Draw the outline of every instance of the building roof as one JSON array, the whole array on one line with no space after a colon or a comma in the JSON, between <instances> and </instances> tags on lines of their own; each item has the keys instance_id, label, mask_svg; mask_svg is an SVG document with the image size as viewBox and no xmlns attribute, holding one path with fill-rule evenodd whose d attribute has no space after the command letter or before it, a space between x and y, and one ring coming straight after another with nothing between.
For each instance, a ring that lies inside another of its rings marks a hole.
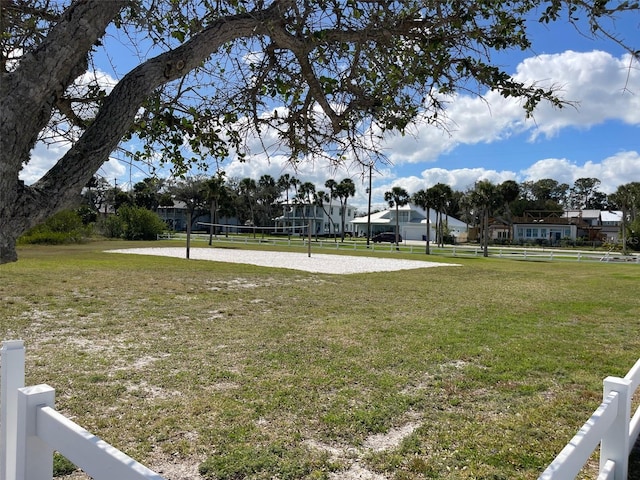
<instances>
[{"instance_id":1,"label":"building roof","mask_svg":"<svg viewBox=\"0 0 640 480\"><path fill-rule=\"evenodd\" d=\"M371 223L382 224L391 224L392 220L389 210L381 211L370 214L370 219ZM363 216L357 217L352 220L351 219L351 223L360 224L366 224L368 221L368 214Z\"/></svg>"},{"instance_id":2,"label":"building roof","mask_svg":"<svg viewBox=\"0 0 640 480\"><path fill-rule=\"evenodd\" d=\"M621 222L622 220L622 212L620 211L602 211L601 214L601 218L602 222Z\"/></svg>"},{"instance_id":3,"label":"building roof","mask_svg":"<svg viewBox=\"0 0 640 480\"><path fill-rule=\"evenodd\" d=\"M599 218L601 214L601 210L593 209L586 209L584 210L566 210L563 215L569 218L573 218L577 217L582 218Z\"/></svg>"},{"instance_id":4,"label":"building roof","mask_svg":"<svg viewBox=\"0 0 640 480\"><path fill-rule=\"evenodd\" d=\"M410 203L398 208L399 212L410 211L409 220L403 224L426 224L426 211L418 206ZM378 224L395 224L395 207L389 209L377 212L371 214L371 223ZM453 217L446 215L446 222L452 227L462 227L466 228L467 224ZM350 223L359 224L367 224L367 214L359 217L354 218ZM430 223L435 224L437 213L433 208L429 210Z\"/></svg>"},{"instance_id":5,"label":"building roof","mask_svg":"<svg viewBox=\"0 0 640 480\"><path fill-rule=\"evenodd\" d=\"M582 226L587 225L585 221L579 218L573 217L565 217L550 216L546 217L535 218L529 217L517 217L513 219L513 225L532 225L536 226L553 225L575 225Z\"/></svg>"}]
</instances>

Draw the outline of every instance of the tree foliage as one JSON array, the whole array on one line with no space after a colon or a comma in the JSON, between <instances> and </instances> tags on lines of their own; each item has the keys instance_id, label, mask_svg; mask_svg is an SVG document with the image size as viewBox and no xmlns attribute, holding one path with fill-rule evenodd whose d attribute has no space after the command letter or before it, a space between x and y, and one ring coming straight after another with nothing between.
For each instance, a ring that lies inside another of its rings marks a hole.
<instances>
[{"instance_id":1,"label":"tree foliage","mask_svg":"<svg viewBox=\"0 0 640 480\"><path fill-rule=\"evenodd\" d=\"M378 142L387 131L403 132L414 121L440 122L447 97L463 89L479 93L490 87L506 97L521 98L525 114L530 114L539 102L546 101L560 107L566 102L550 88L518 82L491 60L495 51L530 48L526 19L551 22L567 18L570 23L587 25L587 34L608 35L603 19L639 8L634 2L581 2L517 0L509 2L467 0L449 1L257 0L253 1L171 0L145 1L1 0L0 37L0 263L15 260L15 238L58 210L72 206L82 189L111 154L118 151L133 160L171 162L176 175L185 176L193 165L200 166L235 155L244 158L248 153L248 139L260 139L264 147L287 154L294 162L320 156L340 162L349 156L367 164L378 155ZM64 142L68 148L51 169L32 185L20 183L19 174L37 142ZM105 85L103 74L94 68L97 54L115 55L112 42L119 40L138 57L130 70L116 72L115 85Z\"/></svg>"},{"instance_id":2,"label":"tree foliage","mask_svg":"<svg viewBox=\"0 0 640 480\"><path fill-rule=\"evenodd\" d=\"M124 206L118 212L118 217L122 222L122 237L128 240L155 240L157 236L166 230L166 225L157 214L143 207L129 206Z\"/></svg>"},{"instance_id":3,"label":"tree foliage","mask_svg":"<svg viewBox=\"0 0 640 480\"><path fill-rule=\"evenodd\" d=\"M34 227L27 231L20 239L20 243L27 244L47 244L51 245L58 244L79 243L87 240L92 235L92 227L84 224L81 215L76 211L68 210L64 210L48 218L44 223Z\"/></svg>"},{"instance_id":4,"label":"tree foliage","mask_svg":"<svg viewBox=\"0 0 640 480\"><path fill-rule=\"evenodd\" d=\"M622 250L626 255L629 245L629 239L635 239L634 244L638 250L640 248L636 243L640 237L639 221L640 219L640 182L633 182L619 186L615 192L609 196L612 203L622 211L622 224L621 228L622 238Z\"/></svg>"},{"instance_id":5,"label":"tree foliage","mask_svg":"<svg viewBox=\"0 0 640 480\"><path fill-rule=\"evenodd\" d=\"M395 240L396 246L398 246L399 240L399 207L404 206L408 204L411 198L407 191L403 188L399 186L395 186L389 191L385 192L384 197L390 208L395 208Z\"/></svg>"}]
</instances>

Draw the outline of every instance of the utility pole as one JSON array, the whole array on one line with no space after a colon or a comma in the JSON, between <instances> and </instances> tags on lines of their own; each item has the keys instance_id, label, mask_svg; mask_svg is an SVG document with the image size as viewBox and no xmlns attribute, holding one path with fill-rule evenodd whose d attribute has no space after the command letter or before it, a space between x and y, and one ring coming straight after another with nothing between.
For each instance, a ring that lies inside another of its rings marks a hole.
<instances>
[{"instance_id":1,"label":"utility pole","mask_svg":"<svg viewBox=\"0 0 640 480\"><path fill-rule=\"evenodd\" d=\"M366 243L368 249L370 244L371 230L371 208L372 186L372 169L373 163L370 163L369 168L369 185L367 190L368 194L368 207L367 230L367 238Z\"/></svg>"}]
</instances>

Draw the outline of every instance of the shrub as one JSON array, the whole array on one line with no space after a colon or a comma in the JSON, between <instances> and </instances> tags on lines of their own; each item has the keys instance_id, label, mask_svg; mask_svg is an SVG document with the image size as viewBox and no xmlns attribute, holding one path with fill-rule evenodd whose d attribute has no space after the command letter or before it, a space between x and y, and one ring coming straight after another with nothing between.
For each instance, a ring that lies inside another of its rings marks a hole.
<instances>
[{"instance_id":1,"label":"shrub","mask_svg":"<svg viewBox=\"0 0 640 480\"><path fill-rule=\"evenodd\" d=\"M98 221L98 226L99 230L105 237L110 238L122 238L124 231L124 222L122 218L116 215L109 215L109 216Z\"/></svg>"},{"instance_id":2,"label":"shrub","mask_svg":"<svg viewBox=\"0 0 640 480\"><path fill-rule=\"evenodd\" d=\"M118 210L118 216L123 220L123 235L126 240L155 240L158 234L162 233L166 229L166 225L156 213L141 207L123 206Z\"/></svg>"},{"instance_id":3,"label":"shrub","mask_svg":"<svg viewBox=\"0 0 640 480\"><path fill-rule=\"evenodd\" d=\"M83 225L88 225L92 224L96 222L98 217L98 212L90 207L88 206L82 206L76 210L76 212L82 221Z\"/></svg>"},{"instance_id":4,"label":"shrub","mask_svg":"<svg viewBox=\"0 0 640 480\"><path fill-rule=\"evenodd\" d=\"M53 245L69 243L78 243L86 240L92 234L92 228L89 226L84 226L81 217L75 211L68 210L57 213L43 223L29 230L19 239L19 243L24 244L49 244Z\"/></svg>"}]
</instances>

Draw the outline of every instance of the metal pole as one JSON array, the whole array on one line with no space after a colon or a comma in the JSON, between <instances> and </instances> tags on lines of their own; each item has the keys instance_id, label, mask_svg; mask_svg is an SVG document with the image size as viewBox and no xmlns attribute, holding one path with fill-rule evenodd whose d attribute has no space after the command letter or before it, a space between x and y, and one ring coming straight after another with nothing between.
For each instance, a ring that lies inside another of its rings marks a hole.
<instances>
[{"instance_id":1,"label":"metal pole","mask_svg":"<svg viewBox=\"0 0 640 480\"><path fill-rule=\"evenodd\" d=\"M368 207L367 230L367 237L366 244L368 249L370 244L371 230L371 208L372 186L372 168L373 164L370 162L369 169L369 184L367 192L368 192Z\"/></svg>"}]
</instances>

